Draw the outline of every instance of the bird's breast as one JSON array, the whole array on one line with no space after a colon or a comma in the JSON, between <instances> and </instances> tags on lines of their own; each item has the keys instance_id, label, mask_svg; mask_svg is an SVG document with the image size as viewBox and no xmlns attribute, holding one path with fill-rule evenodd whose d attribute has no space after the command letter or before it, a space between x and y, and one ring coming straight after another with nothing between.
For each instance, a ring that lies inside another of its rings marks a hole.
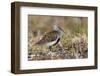
<instances>
[{"instance_id":1,"label":"bird's breast","mask_svg":"<svg viewBox=\"0 0 100 76\"><path fill-rule=\"evenodd\" d=\"M46 44L48 47L51 46L56 45L60 40L60 38L57 38L57 39L53 41Z\"/></svg>"}]
</instances>

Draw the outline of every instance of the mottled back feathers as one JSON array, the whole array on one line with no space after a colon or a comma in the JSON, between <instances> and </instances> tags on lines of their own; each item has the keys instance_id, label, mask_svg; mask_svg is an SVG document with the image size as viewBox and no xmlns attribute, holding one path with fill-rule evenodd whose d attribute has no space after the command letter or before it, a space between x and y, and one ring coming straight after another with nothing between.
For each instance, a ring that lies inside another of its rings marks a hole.
<instances>
[{"instance_id":1,"label":"mottled back feathers","mask_svg":"<svg viewBox=\"0 0 100 76\"><path fill-rule=\"evenodd\" d=\"M57 31L53 31L46 33L42 38L42 39L35 44L43 45L41 44L46 44L50 42L55 41L59 36L59 32Z\"/></svg>"}]
</instances>

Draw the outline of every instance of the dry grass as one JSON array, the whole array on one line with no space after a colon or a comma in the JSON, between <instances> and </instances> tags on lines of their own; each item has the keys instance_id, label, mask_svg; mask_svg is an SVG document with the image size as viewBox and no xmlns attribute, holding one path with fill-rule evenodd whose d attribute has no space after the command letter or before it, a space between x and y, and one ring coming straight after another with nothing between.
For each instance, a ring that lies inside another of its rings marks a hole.
<instances>
[{"instance_id":1,"label":"dry grass","mask_svg":"<svg viewBox=\"0 0 100 76\"><path fill-rule=\"evenodd\" d=\"M87 36L84 34L80 34L82 35L79 34L75 35L63 35L61 39L61 43L63 47L61 47L58 45L52 47L52 51L51 52L48 48L36 45L33 45L39 40L40 36L38 37L32 37L28 40L30 40L29 43L29 58L27 59L32 60L46 60L50 59L48 60L57 59L75 59L79 58L77 59L87 58L88 54L87 56L88 52L87 44L88 46L87 40Z\"/></svg>"}]
</instances>

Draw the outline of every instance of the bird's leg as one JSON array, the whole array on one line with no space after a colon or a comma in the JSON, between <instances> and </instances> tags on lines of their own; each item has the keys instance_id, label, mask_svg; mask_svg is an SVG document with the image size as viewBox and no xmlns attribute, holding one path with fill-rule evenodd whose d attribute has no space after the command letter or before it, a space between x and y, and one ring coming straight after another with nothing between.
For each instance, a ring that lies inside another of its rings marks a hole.
<instances>
[{"instance_id":1,"label":"bird's leg","mask_svg":"<svg viewBox=\"0 0 100 76\"><path fill-rule=\"evenodd\" d=\"M58 43L61 48L63 49L63 47L60 41L58 42L60 43Z\"/></svg>"},{"instance_id":2,"label":"bird's leg","mask_svg":"<svg viewBox=\"0 0 100 76\"><path fill-rule=\"evenodd\" d=\"M61 49L59 49L59 53L60 55L65 53L65 48L64 50L63 46L59 40L58 46L59 45Z\"/></svg>"},{"instance_id":3,"label":"bird's leg","mask_svg":"<svg viewBox=\"0 0 100 76\"><path fill-rule=\"evenodd\" d=\"M52 49L51 51L52 47L51 46L47 47L49 48L48 55L50 55L51 57L52 53Z\"/></svg>"},{"instance_id":4,"label":"bird's leg","mask_svg":"<svg viewBox=\"0 0 100 76\"><path fill-rule=\"evenodd\" d=\"M52 51L51 49L52 49L50 45L49 47L49 50Z\"/></svg>"}]
</instances>

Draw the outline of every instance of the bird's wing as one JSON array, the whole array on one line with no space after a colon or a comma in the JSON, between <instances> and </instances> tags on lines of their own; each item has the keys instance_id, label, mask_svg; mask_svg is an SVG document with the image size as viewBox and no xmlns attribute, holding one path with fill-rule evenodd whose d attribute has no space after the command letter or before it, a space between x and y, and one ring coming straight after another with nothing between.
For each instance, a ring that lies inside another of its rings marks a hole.
<instances>
[{"instance_id":1,"label":"bird's wing","mask_svg":"<svg viewBox=\"0 0 100 76\"><path fill-rule=\"evenodd\" d=\"M58 32L56 31L52 31L44 35L42 39L38 42L36 43L39 44L45 44L49 42L55 41L58 37Z\"/></svg>"}]
</instances>

